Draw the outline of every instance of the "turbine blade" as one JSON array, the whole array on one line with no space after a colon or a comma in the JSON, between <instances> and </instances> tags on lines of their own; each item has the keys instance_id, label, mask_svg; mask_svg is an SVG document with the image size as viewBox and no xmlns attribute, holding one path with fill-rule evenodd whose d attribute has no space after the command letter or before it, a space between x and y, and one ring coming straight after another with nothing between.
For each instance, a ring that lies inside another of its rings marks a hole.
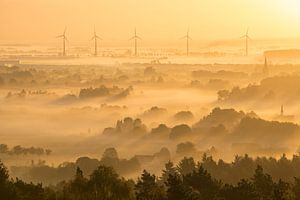
<instances>
[{"instance_id":1,"label":"turbine blade","mask_svg":"<svg viewBox=\"0 0 300 200\"><path fill-rule=\"evenodd\" d=\"M64 31L63 35L65 35L67 29L66 25Z\"/></svg>"}]
</instances>

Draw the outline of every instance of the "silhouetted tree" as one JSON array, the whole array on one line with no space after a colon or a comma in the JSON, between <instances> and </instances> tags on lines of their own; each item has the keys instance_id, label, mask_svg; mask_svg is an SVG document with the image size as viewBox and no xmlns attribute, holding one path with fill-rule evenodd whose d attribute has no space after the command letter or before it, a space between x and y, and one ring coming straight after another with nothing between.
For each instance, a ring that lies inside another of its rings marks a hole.
<instances>
[{"instance_id":1,"label":"silhouetted tree","mask_svg":"<svg viewBox=\"0 0 300 200\"><path fill-rule=\"evenodd\" d=\"M156 176L154 175L152 175L145 170L144 170L141 176L138 180L135 187L136 193L136 199L139 200L161 200L166 199L166 195L163 186L162 186L157 183Z\"/></svg>"},{"instance_id":2,"label":"silhouetted tree","mask_svg":"<svg viewBox=\"0 0 300 200\"><path fill-rule=\"evenodd\" d=\"M7 169L1 161L0 159L0 197L2 197L4 199L8 199L12 197L12 191L10 187L9 180L8 181L9 177L8 171Z\"/></svg>"},{"instance_id":3,"label":"silhouetted tree","mask_svg":"<svg viewBox=\"0 0 300 200\"><path fill-rule=\"evenodd\" d=\"M255 171L255 173L252 179L253 181L254 187L257 194L261 199L266 200L270 200L274 199L274 183L271 176L269 174L265 174L262 167L258 165Z\"/></svg>"},{"instance_id":4,"label":"silhouetted tree","mask_svg":"<svg viewBox=\"0 0 300 200\"><path fill-rule=\"evenodd\" d=\"M166 184L170 175L174 175L173 176L177 173L176 168L173 163L173 162L170 161L165 164L165 170L164 168L162 172L161 181L164 183L162 184Z\"/></svg>"},{"instance_id":5,"label":"silhouetted tree","mask_svg":"<svg viewBox=\"0 0 300 200\"><path fill-rule=\"evenodd\" d=\"M91 174L89 182L90 188L93 188L93 194L95 197L95 199L112 199L117 200L130 199L132 198L129 185L127 184L125 180L119 178L118 174L110 167L100 166Z\"/></svg>"},{"instance_id":6,"label":"silhouetted tree","mask_svg":"<svg viewBox=\"0 0 300 200\"><path fill-rule=\"evenodd\" d=\"M181 175L185 175L191 173L195 170L196 170L196 164L193 158L191 156L190 158L184 157L185 158L181 160L177 166L178 173L179 172Z\"/></svg>"},{"instance_id":7,"label":"silhouetted tree","mask_svg":"<svg viewBox=\"0 0 300 200\"><path fill-rule=\"evenodd\" d=\"M170 174L169 176L166 184L167 188L167 199L170 200L192 200L191 196L192 192L192 189L187 186L183 183L182 177L177 173L173 174L175 175Z\"/></svg>"},{"instance_id":8,"label":"silhouetted tree","mask_svg":"<svg viewBox=\"0 0 300 200\"><path fill-rule=\"evenodd\" d=\"M0 144L0 153L7 153L9 150L8 146L5 144Z\"/></svg>"},{"instance_id":9,"label":"silhouetted tree","mask_svg":"<svg viewBox=\"0 0 300 200\"><path fill-rule=\"evenodd\" d=\"M291 193L292 199L299 200L300 200L300 178L294 178L294 182L291 187L291 189L292 195Z\"/></svg>"},{"instance_id":10,"label":"silhouetted tree","mask_svg":"<svg viewBox=\"0 0 300 200\"><path fill-rule=\"evenodd\" d=\"M236 185L238 186L234 186L230 184L225 184L222 188L220 192L220 196L224 198L226 200L241 200L239 199L248 200L258 200L259 198L255 191L253 184L250 181L243 179Z\"/></svg>"},{"instance_id":11,"label":"silhouetted tree","mask_svg":"<svg viewBox=\"0 0 300 200\"><path fill-rule=\"evenodd\" d=\"M78 166L77 168L75 177L73 181L71 181L70 186L70 191L72 198L78 200L82 200L87 199L89 192L87 182L89 181L83 176L83 172Z\"/></svg>"},{"instance_id":12,"label":"silhouetted tree","mask_svg":"<svg viewBox=\"0 0 300 200\"><path fill-rule=\"evenodd\" d=\"M184 176L183 177L183 183L193 188L193 190L196 190L199 195L202 199L217 199L219 191L221 187L221 183L211 177L211 176L200 164L195 171Z\"/></svg>"},{"instance_id":13,"label":"silhouetted tree","mask_svg":"<svg viewBox=\"0 0 300 200\"><path fill-rule=\"evenodd\" d=\"M180 143L177 145L176 152L176 153L182 156L189 156L193 155L197 152L196 148L194 144L190 142L182 142L184 143Z\"/></svg>"},{"instance_id":14,"label":"silhouetted tree","mask_svg":"<svg viewBox=\"0 0 300 200\"><path fill-rule=\"evenodd\" d=\"M243 157L237 157L233 164L227 164L223 161L215 162L211 156L203 156L203 162L206 166L198 162L197 166L192 158L184 158L175 168L172 162L168 162L163 171L161 179L159 181L154 174L151 174L144 170L141 176L136 182L119 177L112 167L100 166L92 172L89 178L84 177L83 171L75 165L68 163L64 165L70 171L76 171L75 176L69 181L64 181L52 186L44 187L40 184L27 183L19 179L14 180L9 178L8 170L0 160L0 199L9 200L167 200L241 200L300 200L300 179L295 177L294 182L285 182L281 180L274 182L272 177L263 171L265 170L258 164L253 176L246 179L242 179L235 184L228 183L224 184L209 173L204 167L211 168L214 173L219 174L218 170L222 170L230 176L237 177L236 174L243 172L240 168L247 166L246 163L252 166L256 162L272 168L293 165L298 162L295 156L293 160L283 161L287 164L278 164L281 160L262 158L254 160L247 156Z\"/></svg>"},{"instance_id":15,"label":"silhouetted tree","mask_svg":"<svg viewBox=\"0 0 300 200\"><path fill-rule=\"evenodd\" d=\"M190 136L192 134L192 130L189 126L185 124L180 124L182 125L178 125L172 128L170 134L170 139L176 140L183 139Z\"/></svg>"},{"instance_id":16,"label":"silhouetted tree","mask_svg":"<svg viewBox=\"0 0 300 200\"><path fill-rule=\"evenodd\" d=\"M16 196L16 199L29 200L39 200L44 199L44 190L41 183L36 185L32 183L29 184L24 182L24 181L17 179L16 180L13 185L13 191Z\"/></svg>"},{"instance_id":17,"label":"silhouetted tree","mask_svg":"<svg viewBox=\"0 0 300 200\"><path fill-rule=\"evenodd\" d=\"M279 180L278 183L275 183L274 188L274 195L273 199L276 200L285 200L289 199L289 193L290 185L287 183L281 180Z\"/></svg>"}]
</instances>

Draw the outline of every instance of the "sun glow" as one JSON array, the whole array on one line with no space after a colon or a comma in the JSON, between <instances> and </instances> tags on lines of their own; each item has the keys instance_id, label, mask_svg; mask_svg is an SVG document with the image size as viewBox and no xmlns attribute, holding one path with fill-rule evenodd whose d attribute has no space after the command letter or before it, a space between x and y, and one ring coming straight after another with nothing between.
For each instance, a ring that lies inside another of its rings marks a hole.
<instances>
[{"instance_id":1,"label":"sun glow","mask_svg":"<svg viewBox=\"0 0 300 200\"><path fill-rule=\"evenodd\" d=\"M279 8L282 12L286 12L284 14L289 16L290 17L300 17L300 0L278 0L278 6Z\"/></svg>"},{"instance_id":2,"label":"sun glow","mask_svg":"<svg viewBox=\"0 0 300 200\"><path fill-rule=\"evenodd\" d=\"M46 42L56 43L56 38L53 39L53 35L59 34L66 25L68 27L69 39L72 41L85 42L87 36L93 32L94 25L99 28L99 32L106 39L103 43L110 44L125 45L128 43L126 39L131 35L134 27L137 27L139 34L145 38L144 42L148 42L152 45L154 40L159 45L164 45L162 41L167 41L168 44L173 42L189 26L194 40L215 40L236 38L248 25L254 38L278 37L282 38L289 37L300 37L300 0L217 0L213 1L209 0L188 0L188 2L177 0L155 0L151 1L147 0L112 0L108 1L102 0L91 0L87 1L79 0L46 0L42 1L34 0L0 0L0 43L13 42L43 43Z\"/></svg>"}]
</instances>

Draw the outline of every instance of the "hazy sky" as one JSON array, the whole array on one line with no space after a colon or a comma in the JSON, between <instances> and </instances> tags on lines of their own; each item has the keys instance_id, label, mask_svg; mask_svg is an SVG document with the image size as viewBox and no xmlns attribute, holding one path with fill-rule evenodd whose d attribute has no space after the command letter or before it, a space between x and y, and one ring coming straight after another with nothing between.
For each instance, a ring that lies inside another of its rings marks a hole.
<instances>
[{"instance_id":1,"label":"hazy sky","mask_svg":"<svg viewBox=\"0 0 300 200\"><path fill-rule=\"evenodd\" d=\"M55 36L62 33L66 24L68 31L69 40L80 42L86 41L91 37L94 25L96 25L98 33L107 40L114 41L119 41L126 40L132 36L135 25L137 28L140 36L147 40L155 40L159 41L168 40L177 40L184 35L189 25L191 32L191 37L195 40L201 40L206 39L213 40L237 38L244 33L249 25L252 37L257 38L275 38L300 37L300 0L0 0L0 42L51 42L55 41Z\"/></svg>"}]
</instances>

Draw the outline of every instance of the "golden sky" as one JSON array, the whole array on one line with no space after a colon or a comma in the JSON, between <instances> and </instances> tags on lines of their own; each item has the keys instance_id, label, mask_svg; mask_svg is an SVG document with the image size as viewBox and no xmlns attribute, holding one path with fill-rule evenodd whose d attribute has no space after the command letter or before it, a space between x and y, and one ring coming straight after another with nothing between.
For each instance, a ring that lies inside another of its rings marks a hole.
<instances>
[{"instance_id":1,"label":"golden sky","mask_svg":"<svg viewBox=\"0 0 300 200\"><path fill-rule=\"evenodd\" d=\"M243 34L249 25L252 38L279 38L300 37L300 0L0 0L0 42L49 42L53 41L55 36L61 33L66 25L69 39L69 40L81 42L87 41L92 36L94 24L99 34L107 40L114 41L128 40L133 33L134 28L136 25L139 35L145 40L155 40L159 41L168 40L176 40L185 35L188 26L190 27L191 37L195 40L207 40L232 39L237 38Z\"/></svg>"}]
</instances>

